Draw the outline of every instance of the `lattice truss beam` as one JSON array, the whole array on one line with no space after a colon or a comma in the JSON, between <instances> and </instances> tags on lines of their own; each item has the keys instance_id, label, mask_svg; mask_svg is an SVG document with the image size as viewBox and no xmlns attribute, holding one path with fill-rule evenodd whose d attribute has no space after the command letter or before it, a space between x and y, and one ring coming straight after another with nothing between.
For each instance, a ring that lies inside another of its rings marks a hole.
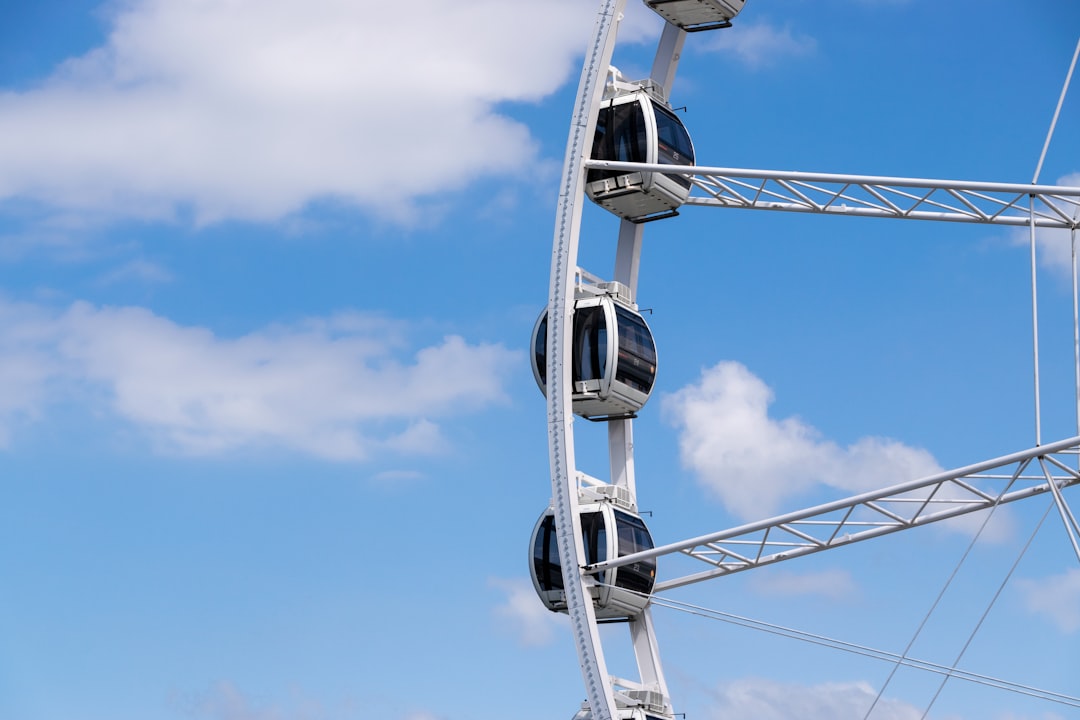
<instances>
[{"instance_id":1,"label":"lattice truss beam","mask_svg":"<svg viewBox=\"0 0 1080 720\"><path fill-rule=\"evenodd\" d=\"M707 167L694 167L689 177L693 187L686 205L845 215L1028 226L1033 218L1037 228L1080 228L1080 187L925 179ZM589 160L586 167L631 172L670 172L673 166Z\"/></svg>"},{"instance_id":2,"label":"lattice truss beam","mask_svg":"<svg viewBox=\"0 0 1080 720\"><path fill-rule=\"evenodd\" d=\"M770 519L665 546L589 566L586 571L594 574L606 568L633 563L650 556L681 555L706 563L710 569L656 583L654 593L790 559L991 508L1049 492L1061 499L1060 490L1080 483L1080 436L913 481Z\"/></svg>"}]
</instances>

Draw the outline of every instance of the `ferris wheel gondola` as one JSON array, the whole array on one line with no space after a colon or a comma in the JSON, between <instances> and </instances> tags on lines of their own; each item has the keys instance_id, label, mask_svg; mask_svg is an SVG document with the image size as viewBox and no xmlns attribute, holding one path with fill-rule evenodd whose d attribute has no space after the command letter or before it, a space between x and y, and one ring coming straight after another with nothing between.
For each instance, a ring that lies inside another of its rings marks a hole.
<instances>
[{"instance_id":1,"label":"ferris wheel gondola","mask_svg":"<svg viewBox=\"0 0 1080 720\"><path fill-rule=\"evenodd\" d=\"M613 497L581 504L579 514L586 562L590 564L633 554L653 547L652 537L643 521L630 505L613 492ZM597 619L622 619L636 616L648 605L656 574L656 562L650 559L622 566L599 575L596 583L591 589ZM549 507L541 516L533 530L530 546L532 550L531 575L535 590L546 607L555 612L567 612L559 552L556 542L555 510Z\"/></svg>"},{"instance_id":2,"label":"ferris wheel gondola","mask_svg":"<svg viewBox=\"0 0 1080 720\"><path fill-rule=\"evenodd\" d=\"M645 405L653 389L657 368L657 353L652 333L644 319L629 300L627 290L620 283L612 283L584 286L574 306L572 340L573 410L575 414L592 419L610 419L631 417ZM547 313L545 309L534 325L531 357L534 377L542 392L547 393Z\"/></svg>"},{"instance_id":3,"label":"ferris wheel gondola","mask_svg":"<svg viewBox=\"0 0 1080 720\"><path fill-rule=\"evenodd\" d=\"M693 144L685 127L669 106L649 84L618 91L603 103L598 116L592 150L593 159L610 161L693 166L694 162ZM644 222L676 215L689 196L691 184L686 175L589 169L586 179L586 190L590 199L620 217L636 222Z\"/></svg>"}]
</instances>

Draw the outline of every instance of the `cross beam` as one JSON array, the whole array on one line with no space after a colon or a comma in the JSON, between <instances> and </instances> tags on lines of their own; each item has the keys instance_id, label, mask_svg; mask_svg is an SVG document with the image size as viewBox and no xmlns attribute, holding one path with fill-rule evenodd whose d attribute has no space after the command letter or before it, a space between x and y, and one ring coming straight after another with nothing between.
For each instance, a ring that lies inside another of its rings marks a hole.
<instances>
[{"instance_id":1,"label":"cross beam","mask_svg":"<svg viewBox=\"0 0 1080 720\"><path fill-rule=\"evenodd\" d=\"M607 569L665 555L681 554L708 564L711 569L656 583L654 593L790 559L991 508L1080 483L1080 470L1076 469L1080 440L1078 436L917 480L789 514L590 565L585 570L593 575Z\"/></svg>"},{"instance_id":2,"label":"cross beam","mask_svg":"<svg viewBox=\"0 0 1080 720\"><path fill-rule=\"evenodd\" d=\"M693 170L682 174L690 179L693 187L687 206L738 208L839 215L1029 226L1033 218L1037 227L1074 229L1080 226L1080 187L850 175L710 167L695 167L589 160L586 167L627 172L662 172L670 175L675 168Z\"/></svg>"}]
</instances>

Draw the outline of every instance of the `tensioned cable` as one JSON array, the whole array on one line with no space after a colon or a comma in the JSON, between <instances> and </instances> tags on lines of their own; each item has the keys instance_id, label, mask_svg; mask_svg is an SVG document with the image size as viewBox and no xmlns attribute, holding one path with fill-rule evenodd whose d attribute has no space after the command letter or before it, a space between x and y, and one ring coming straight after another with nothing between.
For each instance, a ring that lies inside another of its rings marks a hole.
<instances>
[{"instance_id":1,"label":"tensioned cable","mask_svg":"<svg viewBox=\"0 0 1080 720\"><path fill-rule=\"evenodd\" d=\"M1000 504L1001 495L989 509L981 525L962 555L939 593L916 629L914 634L901 655L901 659L906 658L949 588L957 576L959 571L969 555ZM898 661L893 667L862 719L867 720L871 713L883 696L885 691L895 676L902 663ZM1018 466L1014 477L1021 475L1030 463L1029 459Z\"/></svg>"},{"instance_id":2,"label":"tensioned cable","mask_svg":"<svg viewBox=\"0 0 1080 720\"><path fill-rule=\"evenodd\" d=\"M1080 543L1077 539L1077 534L1080 533L1080 525L1062 496L1061 490L1053 480L1051 474L1043 463L1042 467L1045 477L1048 479L1049 487L1053 495L1053 498L1065 527L1066 532L1070 542L1077 557L1080 561Z\"/></svg>"},{"instance_id":3,"label":"tensioned cable","mask_svg":"<svg viewBox=\"0 0 1080 720\"><path fill-rule=\"evenodd\" d=\"M974 683L1068 706L1080 708L1080 698L970 671L947 667L933 662L908 657L858 644L721 611L667 598L662 596L652 595L651 600L653 605L708 619L720 621L739 626L842 651L861 656L886 661L900 661L906 666L938 674L945 674ZM625 588L622 591L633 592Z\"/></svg>"},{"instance_id":4,"label":"tensioned cable","mask_svg":"<svg viewBox=\"0 0 1080 720\"><path fill-rule=\"evenodd\" d=\"M1018 566L1053 507L1052 503L1047 508L1031 535L1000 584L974 628L952 664L952 668L956 667L966 653L975 636ZM945 675L922 715L920 720L925 720L930 710L937 700L952 674L951 667L949 672ZM1052 487L1057 486L1051 481Z\"/></svg>"},{"instance_id":5,"label":"tensioned cable","mask_svg":"<svg viewBox=\"0 0 1080 720\"><path fill-rule=\"evenodd\" d=\"M1077 43L1058 103L1056 107L1046 139L1032 180L1032 184L1037 184L1039 176L1058 120L1077 61L1080 56L1080 37Z\"/></svg>"}]
</instances>

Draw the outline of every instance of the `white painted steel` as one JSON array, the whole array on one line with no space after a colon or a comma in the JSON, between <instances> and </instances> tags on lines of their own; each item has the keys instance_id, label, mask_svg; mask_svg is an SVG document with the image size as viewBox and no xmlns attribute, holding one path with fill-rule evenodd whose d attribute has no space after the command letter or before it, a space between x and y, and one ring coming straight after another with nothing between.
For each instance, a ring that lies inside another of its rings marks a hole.
<instances>
[{"instance_id":1,"label":"white painted steel","mask_svg":"<svg viewBox=\"0 0 1080 720\"><path fill-rule=\"evenodd\" d=\"M657 688L660 695L664 711L672 716L674 713L660 659L658 646L651 614L651 608L646 606L644 610L630 622L630 633L640 678L643 686Z\"/></svg>"},{"instance_id":2,"label":"white painted steel","mask_svg":"<svg viewBox=\"0 0 1080 720\"><path fill-rule=\"evenodd\" d=\"M646 5L670 22L683 28L698 29L706 29L724 26L742 10L745 0L645 0Z\"/></svg>"},{"instance_id":3,"label":"white painted steel","mask_svg":"<svg viewBox=\"0 0 1080 720\"><path fill-rule=\"evenodd\" d=\"M588 571L593 572L650 557L684 556L708 563L713 569L657 582L653 593L803 556L903 530L913 528L1051 492L1057 496L1062 488L1080 484L1080 472L1074 466L1080 443L1078 436L939 474L792 513L663 546L589 566ZM1038 471L1025 474L1032 465L1038 466ZM1009 472L993 473L989 471L1011 468Z\"/></svg>"},{"instance_id":4,"label":"white painted steel","mask_svg":"<svg viewBox=\"0 0 1080 720\"><path fill-rule=\"evenodd\" d=\"M657 49L650 75L653 87L661 89L665 101L669 101L682 51L686 38L686 33L670 23L666 23Z\"/></svg>"},{"instance_id":5,"label":"white painted steel","mask_svg":"<svg viewBox=\"0 0 1080 720\"><path fill-rule=\"evenodd\" d=\"M642 685L654 689L660 695L665 713L673 715L674 711L662 666L650 608L646 606L644 610L630 622L632 645ZM628 419L613 422L609 426L609 453L612 483L627 487L636 500L636 482L633 452L633 421ZM629 287L636 304L644 225L621 220L613 278ZM669 99L687 34L669 22L665 24L650 73L654 88L661 88L665 99Z\"/></svg>"},{"instance_id":6,"label":"white painted steel","mask_svg":"<svg viewBox=\"0 0 1080 720\"><path fill-rule=\"evenodd\" d=\"M585 567L579 513L579 474L575 466L571 377L572 323L577 254L587 168L670 174L680 166L588 160L624 0L601 0L578 88L557 205L548 310L548 418L552 495L560 557L576 560L561 563L568 612L589 706L575 717L603 720L643 716L642 706L653 707L658 714L673 717L648 607L629 621L641 682L609 677L590 596L596 572L652 557L671 556L692 558L709 564L711 569L657 583L655 592L797 557L1050 492L1059 500L1061 488L1080 483L1080 475L1058 455L1080 455L1080 436L898 486ZM1073 229L1080 227L1080 188L1072 187L686 166L693 189L686 205L830 214ZM608 436L611 483L636 502L631 419L612 421ZM613 278L628 288L635 301L643 226L622 221ZM650 78L668 99L686 33L666 23ZM1032 463L1042 468L1040 474L1025 474ZM988 471L1011 467L1011 471L993 475Z\"/></svg>"},{"instance_id":7,"label":"white painted steel","mask_svg":"<svg viewBox=\"0 0 1080 720\"><path fill-rule=\"evenodd\" d=\"M1037 263L1037 250L1034 205L1034 196L1029 196L1029 248L1032 331L1033 371L1033 391L1035 444L1040 446L1042 435L1041 410L1041 392L1039 346L1038 280Z\"/></svg>"},{"instance_id":8,"label":"white painted steel","mask_svg":"<svg viewBox=\"0 0 1080 720\"><path fill-rule=\"evenodd\" d=\"M569 134L557 205L549 290L547 356L547 401L550 467L557 539L570 624L592 718L596 720L615 720L617 707L601 644L595 614L587 587L595 581L580 572L585 563L581 537L572 426L573 422L571 364L574 287L585 175L584 163L591 148L606 75L611 62L617 27L627 0L603 0L600 5L580 78Z\"/></svg>"},{"instance_id":9,"label":"white painted steel","mask_svg":"<svg viewBox=\"0 0 1080 720\"><path fill-rule=\"evenodd\" d=\"M1060 113L1063 104L1074 72L1080 55L1080 38L1077 43L1055 111L1033 176L1032 183L1037 183L1040 177L1041 171Z\"/></svg>"},{"instance_id":10,"label":"white painted steel","mask_svg":"<svg viewBox=\"0 0 1080 720\"><path fill-rule=\"evenodd\" d=\"M838 174L695 166L685 166L693 188L684 206L720 207L905 219L965 222L1025 226L1033 222L1039 228L1078 228L1077 212L1080 208L1080 187ZM590 160L587 167L634 172L671 172L678 166ZM1027 207L1029 195L1033 206Z\"/></svg>"},{"instance_id":11,"label":"white painted steel","mask_svg":"<svg viewBox=\"0 0 1080 720\"><path fill-rule=\"evenodd\" d=\"M575 276L586 168L616 35L626 0L604 0L598 12L593 35L583 68L569 136L557 209L549 293L547 352L548 356L547 397L552 496L560 558L577 558L577 563L562 562L566 602L593 720L613 720L617 711L613 681L608 677L589 590L594 578L581 573L585 563L580 538L579 502L574 454L571 362ZM672 713L653 631L646 611L644 619L632 621L633 646L642 675L639 691L661 696L666 714ZM609 427L609 454L612 482L635 496L632 423L629 419L613 421ZM642 228L631 223L622 222L613 278L636 293ZM666 97L675 73L686 33L666 24L652 69L653 84L662 84Z\"/></svg>"},{"instance_id":12,"label":"white painted steel","mask_svg":"<svg viewBox=\"0 0 1080 720\"><path fill-rule=\"evenodd\" d=\"M1076 423L1077 433L1080 434L1080 276L1078 276L1077 232L1075 228L1071 231L1071 240L1070 244L1071 252L1072 288L1073 318L1074 375ZM1076 215L1080 218L1080 207Z\"/></svg>"}]
</instances>

